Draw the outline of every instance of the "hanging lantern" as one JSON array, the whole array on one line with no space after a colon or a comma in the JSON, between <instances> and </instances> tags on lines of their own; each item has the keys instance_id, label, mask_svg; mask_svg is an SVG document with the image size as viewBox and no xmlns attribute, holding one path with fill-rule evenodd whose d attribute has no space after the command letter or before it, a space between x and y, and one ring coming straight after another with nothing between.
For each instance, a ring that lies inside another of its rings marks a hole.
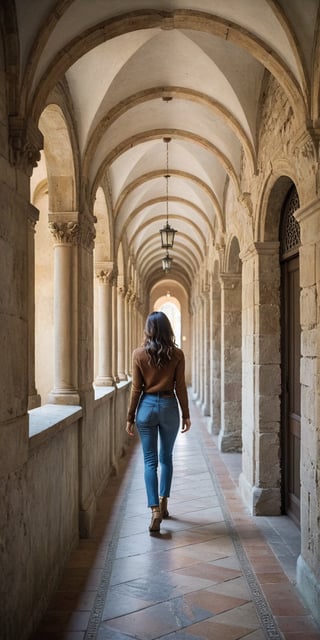
<instances>
[{"instance_id":1,"label":"hanging lantern","mask_svg":"<svg viewBox=\"0 0 320 640\"><path fill-rule=\"evenodd\" d=\"M162 267L165 272L166 272L170 271L172 262L172 258L170 258L168 251L166 255L162 260Z\"/></svg>"},{"instance_id":2,"label":"hanging lantern","mask_svg":"<svg viewBox=\"0 0 320 640\"><path fill-rule=\"evenodd\" d=\"M166 143L166 173L165 177L166 181L166 224L160 231L161 240L161 244L162 248L167 249L172 249L173 247L175 235L177 231L170 226L168 220L168 181L170 176L168 168L168 144L172 138L164 138L164 142Z\"/></svg>"}]
</instances>

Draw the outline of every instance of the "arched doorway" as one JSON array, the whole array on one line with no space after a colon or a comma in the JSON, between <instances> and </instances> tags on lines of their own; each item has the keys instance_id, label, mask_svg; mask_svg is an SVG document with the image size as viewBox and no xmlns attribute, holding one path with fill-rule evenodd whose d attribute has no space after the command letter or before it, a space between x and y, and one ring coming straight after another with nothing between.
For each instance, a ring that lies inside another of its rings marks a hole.
<instances>
[{"instance_id":1,"label":"arched doorway","mask_svg":"<svg viewBox=\"0 0 320 640\"><path fill-rule=\"evenodd\" d=\"M294 216L294 212L299 208L299 200L297 191L294 185L290 189L283 206L281 214L280 231L281 292L282 299L281 316L282 351L281 355L282 365L281 371L282 381L281 414L282 465L282 510L293 519L296 524L300 525L300 448L301 444L300 373L300 300L299 267L300 230L299 225Z\"/></svg>"},{"instance_id":2,"label":"arched doorway","mask_svg":"<svg viewBox=\"0 0 320 640\"><path fill-rule=\"evenodd\" d=\"M176 342L179 347L181 347L181 341L184 339L181 335L181 309L179 301L174 297L169 294L165 295L167 296L163 296L156 301L155 306L155 311L161 311L166 314L170 321L175 337Z\"/></svg>"}]
</instances>

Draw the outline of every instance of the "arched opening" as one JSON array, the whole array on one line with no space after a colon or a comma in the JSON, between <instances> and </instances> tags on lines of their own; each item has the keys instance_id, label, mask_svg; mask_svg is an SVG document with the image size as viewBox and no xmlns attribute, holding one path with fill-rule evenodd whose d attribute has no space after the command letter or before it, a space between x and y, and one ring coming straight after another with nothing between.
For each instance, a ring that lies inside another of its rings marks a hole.
<instances>
[{"instance_id":1,"label":"arched opening","mask_svg":"<svg viewBox=\"0 0 320 640\"><path fill-rule=\"evenodd\" d=\"M180 348L185 337L181 335L181 306L179 301L173 296L168 292L165 297L161 296L155 303L154 310L161 311L166 314L169 319L174 332L175 338L177 344Z\"/></svg>"},{"instance_id":2,"label":"arched opening","mask_svg":"<svg viewBox=\"0 0 320 640\"><path fill-rule=\"evenodd\" d=\"M54 385L54 267L53 244L48 224L48 210L49 206L48 187L46 176L45 160L42 154L41 160L32 177L32 183L37 185L32 196L32 201L39 211L39 219L35 227L34 245L35 249L35 373L36 388L41 399L41 404L45 404L49 394Z\"/></svg>"},{"instance_id":3,"label":"arched opening","mask_svg":"<svg viewBox=\"0 0 320 640\"><path fill-rule=\"evenodd\" d=\"M301 409L300 366L301 349L300 342L300 287L299 264L300 229L298 223L294 217L294 213L299 207L299 199L296 187L292 185L282 206L279 232L281 272L281 363L281 458L282 480L282 510L294 520L296 524L300 525L300 461L301 439Z\"/></svg>"},{"instance_id":4,"label":"arched opening","mask_svg":"<svg viewBox=\"0 0 320 640\"><path fill-rule=\"evenodd\" d=\"M281 511L289 516L298 525L300 520L300 400L301 396L300 375L300 296L299 253L300 239L299 226L294 217L294 211L299 208L299 197L293 181L287 176L281 176L274 185L269 196L265 224L265 238L271 242L279 244L279 257L274 263L274 282L279 282L280 288L273 287L270 293L274 319L279 315L279 321L273 321L273 334L269 337L274 339L274 348L277 347L279 364L280 368L280 402L277 420L279 426L278 430L280 466L281 498Z\"/></svg>"},{"instance_id":5,"label":"arched opening","mask_svg":"<svg viewBox=\"0 0 320 640\"><path fill-rule=\"evenodd\" d=\"M149 309L159 310L161 306L169 302L175 305L177 309L172 309L173 313L177 315L177 322L173 316L168 316L173 325L177 342L184 351L185 357L185 371L187 384L190 385L192 378L192 352L193 346L191 326L190 304L189 295L187 289L175 280L170 278L166 278L158 282L151 290L149 296Z\"/></svg>"},{"instance_id":6,"label":"arched opening","mask_svg":"<svg viewBox=\"0 0 320 640\"><path fill-rule=\"evenodd\" d=\"M113 384L112 357L112 286L114 274L114 267L111 257L111 238L108 208L104 192L102 188L97 189L94 207L94 214L96 218L96 238L94 252L94 371L94 378L96 386L108 386Z\"/></svg>"},{"instance_id":7,"label":"arched opening","mask_svg":"<svg viewBox=\"0 0 320 640\"><path fill-rule=\"evenodd\" d=\"M67 123L62 109L56 104L50 104L43 111L39 120L39 128L43 134L44 148L41 161L32 176L33 200L40 212L35 242L35 324L36 328L35 357L36 380L43 402L77 404L79 397L77 393L78 381L77 358L77 332L75 308L75 295L77 279L75 249L73 242L73 233L77 234L78 224L76 206L76 185L72 146Z\"/></svg>"}]
</instances>

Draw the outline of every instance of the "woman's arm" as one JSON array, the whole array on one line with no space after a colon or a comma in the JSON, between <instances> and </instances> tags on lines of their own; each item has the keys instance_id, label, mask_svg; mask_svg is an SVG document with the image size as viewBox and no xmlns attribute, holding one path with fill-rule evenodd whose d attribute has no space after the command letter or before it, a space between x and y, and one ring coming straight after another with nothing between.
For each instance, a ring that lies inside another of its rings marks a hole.
<instances>
[{"instance_id":1,"label":"woman's arm","mask_svg":"<svg viewBox=\"0 0 320 640\"><path fill-rule=\"evenodd\" d=\"M135 415L138 403L144 386L144 382L142 374L134 353L132 361L132 381L130 401L127 416L127 423L133 424L135 420Z\"/></svg>"},{"instance_id":2,"label":"woman's arm","mask_svg":"<svg viewBox=\"0 0 320 640\"><path fill-rule=\"evenodd\" d=\"M182 350L180 350L180 356L176 367L175 376L175 389L178 400L181 408L183 421L184 426L186 424L186 420L190 420L190 416L189 409L187 389L185 379L185 361L184 354ZM189 430L184 428L183 430Z\"/></svg>"}]
</instances>

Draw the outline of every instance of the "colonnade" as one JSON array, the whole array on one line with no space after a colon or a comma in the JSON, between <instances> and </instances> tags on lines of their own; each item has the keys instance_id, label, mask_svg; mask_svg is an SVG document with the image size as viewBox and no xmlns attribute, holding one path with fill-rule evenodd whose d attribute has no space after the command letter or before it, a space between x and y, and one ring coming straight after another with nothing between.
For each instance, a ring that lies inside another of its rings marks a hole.
<instances>
[{"instance_id":1,"label":"colonnade","mask_svg":"<svg viewBox=\"0 0 320 640\"><path fill-rule=\"evenodd\" d=\"M239 271L207 271L206 276L191 292L192 320L192 387L195 399L208 419L211 432L218 435L218 443L221 451L242 451L242 470L239 481L242 496L254 515L277 515L281 513L281 325L279 241L249 243L239 254ZM74 214L50 214L49 221L53 239L54 267L54 293L55 359L54 386L49 396L49 403L87 406L88 416L93 382L95 387L113 387L131 377L131 351L142 340L145 313L134 278L126 283L113 261L94 261L93 243L94 228L88 234L88 221ZM318 202L297 212L302 231L302 245L300 249L302 316L302 361L301 365L302 439L302 550L298 565L299 585L308 592L308 601L315 610L318 601L317 560L319 553L313 532L318 530L311 513L317 513L312 472L319 446L317 426L318 402L317 379L318 345L317 294L319 286L318 215ZM28 282L30 286L28 301L28 373L29 409L39 405L39 400L35 380L34 353L34 234L38 217L37 210L30 205L28 233ZM79 499L86 517L92 520L94 511L90 515L90 490L83 489ZM97 331L96 368L93 361L94 324ZM83 447L91 435L88 429L82 437ZM310 539L314 550L311 554L309 546ZM97 295L96 315L94 304Z\"/></svg>"},{"instance_id":2,"label":"colonnade","mask_svg":"<svg viewBox=\"0 0 320 640\"><path fill-rule=\"evenodd\" d=\"M96 387L112 387L121 381L125 381L131 376L131 356L133 348L143 339L144 307L140 304L133 278L126 286L123 275L118 275L117 265L111 261L95 261L93 247L95 233L93 220L90 224L76 212L49 213L49 228L51 232L54 270L53 296L54 316L54 334L53 339L54 363L53 386L48 396L42 398L42 403L74 405L81 404L85 395L92 392L92 384ZM41 405L41 399L36 387L35 372L35 236L39 212L30 204L28 243L28 281L29 285L28 314L29 353L28 358L29 410Z\"/></svg>"}]
</instances>

